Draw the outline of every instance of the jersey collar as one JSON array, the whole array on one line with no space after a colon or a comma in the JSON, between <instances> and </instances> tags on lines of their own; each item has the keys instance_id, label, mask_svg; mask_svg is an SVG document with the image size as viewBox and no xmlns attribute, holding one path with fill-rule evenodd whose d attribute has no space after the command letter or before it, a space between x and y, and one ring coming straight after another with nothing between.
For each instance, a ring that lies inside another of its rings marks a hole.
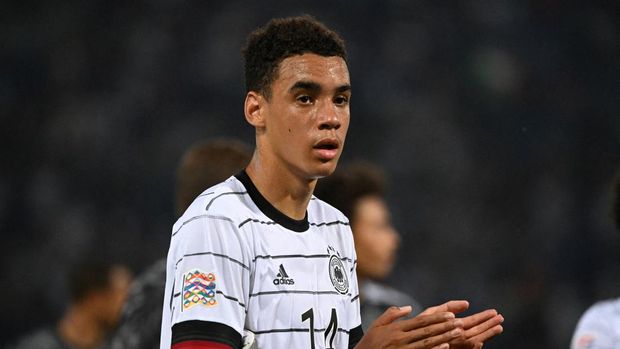
<instances>
[{"instance_id":1,"label":"jersey collar","mask_svg":"<svg viewBox=\"0 0 620 349\"><path fill-rule=\"evenodd\" d=\"M309 229L308 216L307 210L303 220L296 220L289 217L280 211L271 204L267 200L259 191L248 176L245 170L243 170L234 176L243 184L252 200L264 214L275 222L288 229L297 232L304 232Z\"/></svg>"}]
</instances>

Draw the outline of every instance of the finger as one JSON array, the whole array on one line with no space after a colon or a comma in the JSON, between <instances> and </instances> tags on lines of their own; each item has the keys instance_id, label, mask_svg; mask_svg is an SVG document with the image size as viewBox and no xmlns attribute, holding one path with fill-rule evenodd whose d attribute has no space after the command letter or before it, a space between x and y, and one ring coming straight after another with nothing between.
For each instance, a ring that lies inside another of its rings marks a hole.
<instances>
[{"instance_id":1,"label":"finger","mask_svg":"<svg viewBox=\"0 0 620 349\"><path fill-rule=\"evenodd\" d=\"M460 335L461 336L464 331L462 328L462 321L459 319L451 319L453 320L446 321L425 326L406 331L406 337L409 342L413 342L423 340L423 339L448 333L450 333L451 339L456 338L452 336Z\"/></svg>"},{"instance_id":2,"label":"finger","mask_svg":"<svg viewBox=\"0 0 620 349\"><path fill-rule=\"evenodd\" d=\"M432 307L428 308L420 314L428 315L437 312L451 312L457 314L466 310L469 308L469 302L462 300L452 300L437 306Z\"/></svg>"},{"instance_id":3,"label":"finger","mask_svg":"<svg viewBox=\"0 0 620 349\"><path fill-rule=\"evenodd\" d=\"M391 323L398 319L407 315L412 311L412 306L407 306L399 307L393 306L389 308L372 323L371 327L383 326Z\"/></svg>"},{"instance_id":4,"label":"finger","mask_svg":"<svg viewBox=\"0 0 620 349\"><path fill-rule=\"evenodd\" d=\"M432 348L430 349L449 349L450 345L448 343L444 343L442 344L441 344L437 346L435 346Z\"/></svg>"},{"instance_id":5,"label":"finger","mask_svg":"<svg viewBox=\"0 0 620 349\"><path fill-rule=\"evenodd\" d=\"M478 343L483 343L500 334L503 332L503 326L501 325L497 325L471 338L470 339L471 342Z\"/></svg>"},{"instance_id":6,"label":"finger","mask_svg":"<svg viewBox=\"0 0 620 349\"><path fill-rule=\"evenodd\" d=\"M495 309L490 309L462 318L464 324L464 328L469 329L475 326L477 326L492 318L496 317L498 314Z\"/></svg>"},{"instance_id":7,"label":"finger","mask_svg":"<svg viewBox=\"0 0 620 349\"><path fill-rule=\"evenodd\" d=\"M439 334L434 336L421 339L410 343L406 348L415 349L425 349L432 348L436 346L444 345L444 348L450 348L449 342L462 335L463 329L461 328L457 328L450 331ZM446 343L449 346L445 346Z\"/></svg>"},{"instance_id":8,"label":"finger","mask_svg":"<svg viewBox=\"0 0 620 349\"><path fill-rule=\"evenodd\" d=\"M487 320L472 327L468 328L465 326L466 331L465 334L466 338L471 338L480 334L496 326L502 324L504 319L502 315L496 315Z\"/></svg>"},{"instance_id":9,"label":"finger","mask_svg":"<svg viewBox=\"0 0 620 349\"><path fill-rule=\"evenodd\" d=\"M415 329L424 328L434 324L442 323L453 322L455 318L455 315L449 312L442 312L434 314L426 315L419 315L413 318L406 319L399 322L396 325L398 329L404 332L414 331ZM462 322L459 318L459 326L457 327L462 327Z\"/></svg>"}]
</instances>

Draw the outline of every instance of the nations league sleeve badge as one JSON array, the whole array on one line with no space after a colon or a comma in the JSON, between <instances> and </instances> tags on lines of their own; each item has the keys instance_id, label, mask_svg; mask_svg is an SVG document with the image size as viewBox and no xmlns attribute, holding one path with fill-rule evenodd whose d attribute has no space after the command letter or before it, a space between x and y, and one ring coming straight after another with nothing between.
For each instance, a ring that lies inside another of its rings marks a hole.
<instances>
[{"instance_id":1,"label":"nations league sleeve badge","mask_svg":"<svg viewBox=\"0 0 620 349\"><path fill-rule=\"evenodd\" d=\"M348 293L349 287L349 283L346 270L340 258L337 254L331 254L329 262L329 275L332 283L335 288L339 293L344 294ZM334 252L332 248L333 253Z\"/></svg>"},{"instance_id":2,"label":"nations league sleeve badge","mask_svg":"<svg viewBox=\"0 0 620 349\"><path fill-rule=\"evenodd\" d=\"M216 278L214 273L205 273L196 268L183 274L182 303L181 312L185 311L197 305L208 307L212 307L217 305L216 297Z\"/></svg>"}]
</instances>

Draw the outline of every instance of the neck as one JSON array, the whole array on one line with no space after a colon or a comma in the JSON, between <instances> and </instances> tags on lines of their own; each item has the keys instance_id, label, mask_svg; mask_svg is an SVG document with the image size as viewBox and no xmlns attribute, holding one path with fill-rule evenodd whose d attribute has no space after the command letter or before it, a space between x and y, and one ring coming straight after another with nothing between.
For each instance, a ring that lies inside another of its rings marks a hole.
<instances>
[{"instance_id":1,"label":"neck","mask_svg":"<svg viewBox=\"0 0 620 349\"><path fill-rule=\"evenodd\" d=\"M78 349L92 349L99 346L103 340L105 334L105 330L100 325L95 317L89 312L84 310L78 305L72 305L58 323L58 331L61 338L70 345Z\"/></svg>"},{"instance_id":2,"label":"neck","mask_svg":"<svg viewBox=\"0 0 620 349\"><path fill-rule=\"evenodd\" d=\"M262 161L256 152L250 163L246 169L248 175L256 187L269 203L281 212L291 218L299 221L305 217L307 207L312 195L317 180L302 178L280 164ZM279 185L272 185L275 183Z\"/></svg>"}]
</instances>

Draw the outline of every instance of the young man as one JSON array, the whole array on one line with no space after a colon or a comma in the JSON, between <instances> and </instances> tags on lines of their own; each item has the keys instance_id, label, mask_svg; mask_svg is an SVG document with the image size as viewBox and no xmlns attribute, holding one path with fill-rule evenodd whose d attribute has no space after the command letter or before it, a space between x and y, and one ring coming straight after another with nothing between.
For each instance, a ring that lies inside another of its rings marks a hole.
<instances>
[{"instance_id":1,"label":"young man","mask_svg":"<svg viewBox=\"0 0 620 349\"><path fill-rule=\"evenodd\" d=\"M176 217L180 217L196 197L206 189L224 180L245 167L251 158L252 153L249 147L244 143L234 139L221 138L196 143L186 150L179 164L176 175L176 194L175 207ZM164 295L166 275L166 260L161 258L135 279L120 323L114 335L110 341L109 349L154 349L160 347L160 336L162 317L162 299Z\"/></svg>"},{"instance_id":2,"label":"young man","mask_svg":"<svg viewBox=\"0 0 620 349\"><path fill-rule=\"evenodd\" d=\"M615 349L620 348L620 298L602 301L595 304L586 311L581 318L577 326L572 339L571 349ZM620 232L620 169L616 175L612 187L612 215L614 219L616 227Z\"/></svg>"},{"instance_id":3,"label":"young man","mask_svg":"<svg viewBox=\"0 0 620 349\"><path fill-rule=\"evenodd\" d=\"M246 120L255 128L256 148L251 161L245 170L199 195L173 227L167 263L167 276L162 325L162 348L240 348L245 330L254 332L256 348L444 348L461 346L468 348L481 347L483 341L501 330L496 311L490 311L455 320L454 313L467 309L465 301L449 302L412 319L394 322L411 312L411 307L391 308L378 319L363 338L359 309L354 243L347 218L337 210L312 196L317 179L332 173L341 154L349 124L349 104L351 89L344 45L339 36L312 18L307 16L274 20L250 34L244 53L247 92L244 107Z\"/></svg>"},{"instance_id":4,"label":"young man","mask_svg":"<svg viewBox=\"0 0 620 349\"><path fill-rule=\"evenodd\" d=\"M349 219L354 238L357 257L357 271L360 294L360 306L362 323L364 330L368 330L372 322L393 304L407 304L412 305L415 312L419 313L422 309L411 297L382 283L392 270L395 262L397 250L400 244L400 236L391 222L389 209L385 200L385 181L383 172L377 167L369 163L358 162L344 166L340 165L334 174L318 181L315 191L315 196L343 212Z\"/></svg>"}]
</instances>

